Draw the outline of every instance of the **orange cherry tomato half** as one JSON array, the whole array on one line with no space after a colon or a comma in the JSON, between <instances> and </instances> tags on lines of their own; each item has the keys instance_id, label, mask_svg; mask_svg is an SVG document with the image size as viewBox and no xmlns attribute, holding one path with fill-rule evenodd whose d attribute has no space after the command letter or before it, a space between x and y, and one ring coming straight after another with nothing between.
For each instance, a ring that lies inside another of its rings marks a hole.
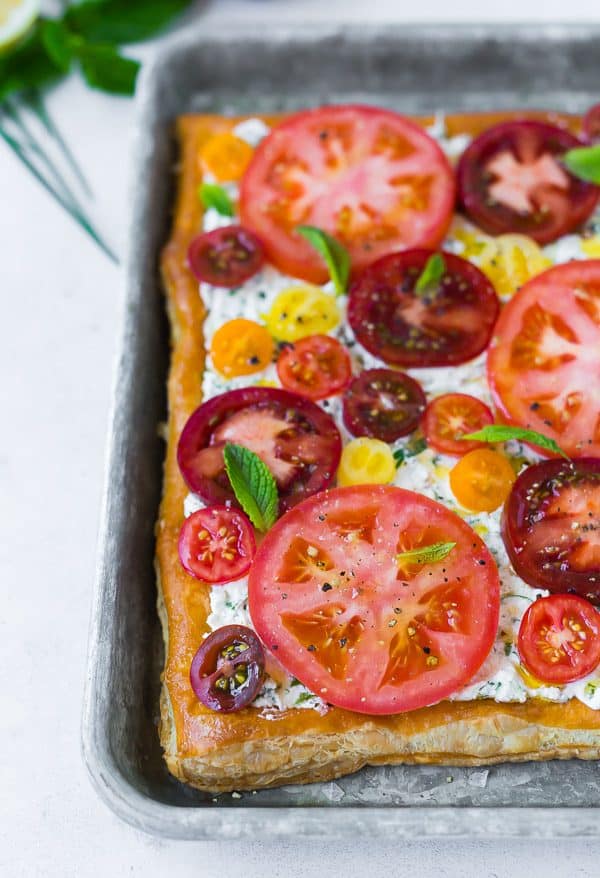
<instances>
[{"instance_id":1,"label":"orange cherry tomato half","mask_svg":"<svg viewBox=\"0 0 600 878\"><path fill-rule=\"evenodd\" d=\"M366 714L393 714L435 704L464 686L486 659L496 636L499 613L499 576L493 557L476 533L458 516L434 501L416 493L389 486L362 485L329 490L308 499L283 516L267 534L258 551L249 578L249 611L258 636L284 667L314 693L335 706ZM399 554L441 542L456 544L442 561L403 564Z\"/></svg>"},{"instance_id":2,"label":"orange cherry tomato half","mask_svg":"<svg viewBox=\"0 0 600 878\"><path fill-rule=\"evenodd\" d=\"M551 685L561 685L581 679L591 673L600 664L600 613L586 600L577 595L553 595L534 601L526 611L521 622L518 638L518 649L521 660L526 669L538 679Z\"/></svg>"},{"instance_id":3,"label":"orange cherry tomato half","mask_svg":"<svg viewBox=\"0 0 600 878\"><path fill-rule=\"evenodd\" d=\"M461 438L463 435L477 431L493 423L494 418L490 408L480 400L470 395L458 393L450 393L437 397L430 402L425 411L422 422L422 427L428 444L439 452L450 455L461 456L478 448L485 447L483 443L473 440L465 440Z\"/></svg>"},{"instance_id":4,"label":"orange cherry tomato half","mask_svg":"<svg viewBox=\"0 0 600 878\"><path fill-rule=\"evenodd\" d=\"M270 334L266 328L255 322L243 318L239 318L223 324L213 335L210 350L211 357L215 369L227 378L248 375L264 370L272 361L274 353L274 344Z\"/></svg>"},{"instance_id":5,"label":"orange cherry tomato half","mask_svg":"<svg viewBox=\"0 0 600 878\"><path fill-rule=\"evenodd\" d=\"M240 180L253 155L254 150L247 142L227 131L213 136L206 144L201 154L201 160L204 167L218 182L230 182Z\"/></svg>"},{"instance_id":6,"label":"orange cherry tomato half","mask_svg":"<svg viewBox=\"0 0 600 878\"><path fill-rule=\"evenodd\" d=\"M513 468L507 458L498 452L488 448L481 448L469 452L460 459L450 472L450 487L457 501L466 509L476 512L492 512L501 506L506 499L516 478Z\"/></svg>"},{"instance_id":7,"label":"orange cherry tomato half","mask_svg":"<svg viewBox=\"0 0 600 878\"><path fill-rule=\"evenodd\" d=\"M352 369L350 357L345 347L336 339L326 335L312 335L304 338L282 349L277 362L277 372L282 385L286 389L316 401L341 392L350 382L352 375Z\"/></svg>"}]
</instances>

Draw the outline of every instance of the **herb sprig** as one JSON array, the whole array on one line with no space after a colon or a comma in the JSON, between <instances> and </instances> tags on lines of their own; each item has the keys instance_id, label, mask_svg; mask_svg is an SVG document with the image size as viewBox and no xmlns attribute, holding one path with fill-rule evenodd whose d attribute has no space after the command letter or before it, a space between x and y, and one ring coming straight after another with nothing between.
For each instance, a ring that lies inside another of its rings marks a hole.
<instances>
[{"instance_id":1,"label":"herb sprig","mask_svg":"<svg viewBox=\"0 0 600 878\"><path fill-rule=\"evenodd\" d=\"M235 495L242 508L257 529L264 532L273 526L277 518L278 510L278 492L276 482L270 470L260 457L246 447L232 443L226 443L224 451L225 468Z\"/></svg>"},{"instance_id":2,"label":"herb sprig","mask_svg":"<svg viewBox=\"0 0 600 878\"><path fill-rule=\"evenodd\" d=\"M478 431L460 437L465 440L475 440L490 443L497 443L509 441L514 439L525 441L556 454L561 456L566 459L570 459L566 453L562 450L556 441L536 431L522 428L499 424L493 424L485 427Z\"/></svg>"},{"instance_id":3,"label":"herb sprig","mask_svg":"<svg viewBox=\"0 0 600 878\"><path fill-rule=\"evenodd\" d=\"M446 270L445 262L441 253L436 252L429 257L421 273L418 278L414 288L415 293L419 296L423 296L435 289L444 275Z\"/></svg>"},{"instance_id":4,"label":"herb sprig","mask_svg":"<svg viewBox=\"0 0 600 878\"><path fill-rule=\"evenodd\" d=\"M439 542L430 545L407 551L398 554L395 559L400 566L415 564L427 564L436 562L445 559L456 546L456 542Z\"/></svg>"},{"instance_id":5,"label":"herb sprig","mask_svg":"<svg viewBox=\"0 0 600 878\"><path fill-rule=\"evenodd\" d=\"M566 152L562 159L563 163L573 175L585 181L600 185L600 144L595 145L575 148Z\"/></svg>"},{"instance_id":6,"label":"herb sprig","mask_svg":"<svg viewBox=\"0 0 600 878\"><path fill-rule=\"evenodd\" d=\"M350 271L350 257L348 252L338 240L319 228L308 225L297 226L298 233L304 237L322 257L326 264L337 295L344 294L347 290Z\"/></svg>"}]
</instances>

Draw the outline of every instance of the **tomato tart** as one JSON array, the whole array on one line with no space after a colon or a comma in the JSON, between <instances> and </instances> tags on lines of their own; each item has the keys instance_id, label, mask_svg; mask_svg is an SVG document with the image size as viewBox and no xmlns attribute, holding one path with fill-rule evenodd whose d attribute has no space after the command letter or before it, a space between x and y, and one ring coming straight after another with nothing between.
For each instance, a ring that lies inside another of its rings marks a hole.
<instances>
[{"instance_id":1,"label":"tomato tart","mask_svg":"<svg viewBox=\"0 0 600 878\"><path fill-rule=\"evenodd\" d=\"M415 120L373 105L319 107L281 117L184 116L176 122L180 156L173 226L161 263L171 328L167 446L157 538L158 605L165 641L160 737L168 768L177 778L202 790L220 792L330 779L376 763L483 764L504 761L600 756L600 213L600 176L589 178L598 109L580 117L542 112L445 115ZM581 149L586 149L586 175L579 172Z\"/></svg>"}]
</instances>

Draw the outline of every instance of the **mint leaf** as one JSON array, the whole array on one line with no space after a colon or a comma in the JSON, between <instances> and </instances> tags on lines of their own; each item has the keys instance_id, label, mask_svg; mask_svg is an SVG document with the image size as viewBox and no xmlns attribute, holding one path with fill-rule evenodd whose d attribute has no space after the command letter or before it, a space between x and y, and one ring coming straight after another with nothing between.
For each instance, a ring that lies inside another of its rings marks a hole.
<instances>
[{"instance_id":1,"label":"mint leaf","mask_svg":"<svg viewBox=\"0 0 600 878\"><path fill-rule=\"evenodd\" d=\"M422 272L417 280L414 290L417 295L429 292L436 287L446 271L446 267L444 259L441 253L437 252L429 257Z\"/></svg>"},{"instance_id":2,"label":"mint leaf","mask_svg":"<svg viewBox=\"0 0 600 878\"><path fill-rule=\"evenodd\" d=\"M72 59L72 51L69 32L60 20L44 19L41 23L41 39L48 55L59 69L65 73L69 71Z\"/></svg>"},{"instance_id":3,"label":"mint leaf","mask_svg":"<svg viewBox=\"0 0 600 878\"><path fill-rule=\"evenodd\" d=\"M135 84L140 65L137 61L121 56L113 46L78 43L76 53L86 82L93 88L119 95L132 95L135 91Z\"/></svg>"},{"instance_id":4,"label":"mint leaf","mask_svg":"<svg viewBox=\"0 0 600 878\"><path fill-rule=\"evenodd\" d=\"M478 431L460 437L465 440L474 440L491 443L496 443L508 441L515 439L525 441L561 456L566 459L570 459L556 442L548 437L536 431L522 428L499 424L489 425Z\"/></svg>"},{"instance_id":5,"label":"mint leaf","mask_svg":"<svg viewBox=\"0 0 600 878\"><path fill-rule=\"evenodd\" d=\"M234 217L234 210L232 202L227 192L224 188L217 184L203 182L199 188L199 196L202 203L205 208L214 208L221 216Z\"/></svg>"},{"instance_id":6,"label":"mint leaf","mask_svg":"<svg viewBox=\"0 0 600 878\"><path fill-rule=\"evenodd\" d=\"M264 532L274 525L277 517L278 505L278 494L276 482L268 467L254 452L238 444L226 443L224 450L225 468L235 495L242 508L257 529Z\"/></svg>"},{"instance_id":7,"label":"mint leaf","mask_svg":"<svg viewBox=\"0 0 600 878\"><path fill-rule=\"evenodd\" d=\"M427 564L436 562L444 559L456 546L456 542L440 542L416 549L400 553L395 557L400 566L408 564Z\"/></svg>"},{"instance_id":8,"label":"mint leaf","mask_svg":"<svg viewBox=\"0 0 600 878\"><path fill-rule=\"evenodd\" d=\"M14 49L4 56L0 57L0 102L9 95L29 89L50 84L61 77L64 72L48 53L42 38L42 24L39 20L31 33Z\"/></svg>"},{"instance_id":9,"label":"mint leaf","mask_svg":"<svg viewBox=\"0 0 600 878\"><path fill-rule=\"evenodd\" d=\"M563 155L562 162L573 175L585 181L600 185L600 144L591 146L581 147L570 150Z\"/></svg>"},{"instance_id":10,"label":"mint leaf","mask_svg":"<svg viewBox=\"0 0 600 878\"><path fill-rule=\"evenodd\" d=\"M303 225L296 228L299 234L306 239L323 258L326 264L337 295L346 293L350 270L350 257L344 246L336 239L324 231L314 226Z\"/></svg>"},{"instance_id":11,"label":"mint leaf","mask_svg":"<svg viewBox=\"0 0 600 878\"><path fill-rule=\"evenodd\" d=\"M191 0L84 0L84 2L69 6L64 19L69 28L87 41L101 43L123 44L146 40L165 28L175 16L191 5Z\"/></svg>"}]
</instances>

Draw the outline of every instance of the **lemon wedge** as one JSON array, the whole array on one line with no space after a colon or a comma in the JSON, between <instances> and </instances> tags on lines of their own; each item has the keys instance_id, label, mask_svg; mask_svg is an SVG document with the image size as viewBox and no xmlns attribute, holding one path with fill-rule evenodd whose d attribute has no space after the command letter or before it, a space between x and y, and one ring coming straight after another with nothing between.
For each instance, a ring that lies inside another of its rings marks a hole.
<instances>
[{"instance_id":1,"label":"lemon wedge","mask_svg":"<svg viewBox=\"0 0 600 878\"><path fill-rule=\"evenodd\" d=\"M40 10L39 0L0 0L0 54L8 50L25 35L39 14Z\"/></svg>"}]
</instances>

